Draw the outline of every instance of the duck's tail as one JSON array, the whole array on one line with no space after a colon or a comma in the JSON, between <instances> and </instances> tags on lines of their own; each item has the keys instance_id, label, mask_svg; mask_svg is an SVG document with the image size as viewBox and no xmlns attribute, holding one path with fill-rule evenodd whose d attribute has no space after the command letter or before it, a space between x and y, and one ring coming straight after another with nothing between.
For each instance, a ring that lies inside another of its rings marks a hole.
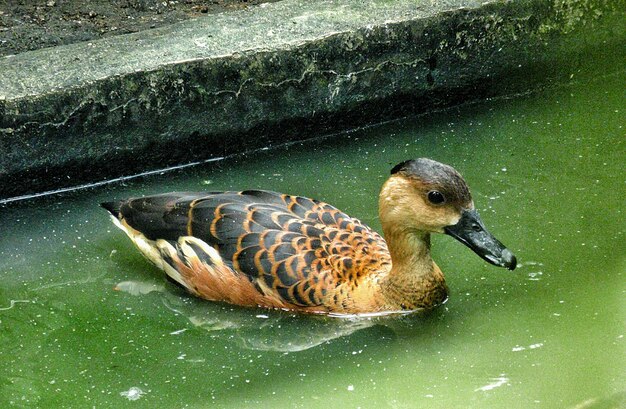
<instances>
[{"instance_id":1,"label":"duck's tail","mask_svg":"<svg viewBox=\"0 0 626 409\"><path fill-rule=\"evenodd\" d=\"M102 207L111 213L111 215L117 218L119 218L120 210L122 203L121 201L114 201L110 202L106 202L100 203L101 207Z\"/></svg>"}]
</instances>

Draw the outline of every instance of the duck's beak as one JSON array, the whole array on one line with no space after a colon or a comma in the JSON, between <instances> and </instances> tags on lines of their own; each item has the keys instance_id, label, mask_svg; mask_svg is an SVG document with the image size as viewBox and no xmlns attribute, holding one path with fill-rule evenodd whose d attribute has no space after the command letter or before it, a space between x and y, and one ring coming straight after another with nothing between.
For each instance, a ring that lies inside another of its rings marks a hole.
<instances>
[{"instance_id":1,"label":"duck's beak","mask_svg":"<svg viewBox=\"0 0 626 409\"><path fill-rule=\"evenodd\" d=\"M444 228L445 233L455 238L464 244L485 260L494 265L506 268L510 270L514 270L517 262L514 254L510 251L488 231L486 229L476 210L464 210L460 219L457 224L450 226Z\"/></svg>"}]
</instances>

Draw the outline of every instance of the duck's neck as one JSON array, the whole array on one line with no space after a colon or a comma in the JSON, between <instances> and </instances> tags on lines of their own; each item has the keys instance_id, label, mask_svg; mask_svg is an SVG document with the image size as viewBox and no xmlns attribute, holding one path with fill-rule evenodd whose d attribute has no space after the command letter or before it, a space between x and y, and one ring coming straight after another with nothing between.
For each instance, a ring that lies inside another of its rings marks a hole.
<instances>
[{"instance_id":1,"label":"duck's neck","mask_svg":"<svg viewBox=\"0 0 626 409\"><path fill-rule=\"evenodd\" d=\"M397 276L426 276L431 274L433 270L433 262L430 251L430 234L426 232L411 231L395 228L384 228L384 234L392 260L393 264L390 275Z\"/></svg>"},{"instance_id":2,"label":"duck's neck","mask_svg":"<svg viewBox=\"0 0 626 409\"><path fill-rule=\"evenodd\" d=\"M430 251L430 234L425 232L414 232L390 229L385 229L384 233L392 260L392 266L388 275L381 283L381 289L388 304L394 308L408 310L420 308L430 308L442 303L447 298L447 289L443 275L441 271L431 258Z\"/></svg>"},{"instance_id":3,"label":"duck's neck","mask_svg":"<svg viewBox=\"0 0 626 409\"><path fill-rule=\"evenodd\" d=\"M419 308L429 308L444 302L447 296L447 289L443 275L441 271L431 258L430 245L430 233L406 226L405 215L395 214L393 209L397 209L397 203L391 192L385 192L385 186L381 192L380 209L380 216L384 234L392 261L392 267L385 279L381 281L381 291L389 307L408 310Z\"/></svg>"}]
</instances>

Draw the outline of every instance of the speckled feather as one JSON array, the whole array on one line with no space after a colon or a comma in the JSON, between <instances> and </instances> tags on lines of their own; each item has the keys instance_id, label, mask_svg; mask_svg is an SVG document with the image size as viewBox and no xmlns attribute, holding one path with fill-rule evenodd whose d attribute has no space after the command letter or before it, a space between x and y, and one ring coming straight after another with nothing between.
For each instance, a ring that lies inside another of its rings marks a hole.
<instances>
[{"instance_id":1,"label":"speckled feather","mask_svg":"<svg viewBox=\"0 0 626 409\"><path fill-rule=\"evenodd\" d=\"M173 193L128 200L109 206L117 212L118 219L138 237L142 235L157 248L166 272L173 270L180 275L179 282L193 293L207 299L225 301L242 305L262 305L279 308L316 311L350 311L352 302L350 294L366 280L375 279L377 275L390 269L391 262L387 246L383 238L367 226L326 203L302 197L257 190L239 192Z\"/></svg>"}]
</instances>

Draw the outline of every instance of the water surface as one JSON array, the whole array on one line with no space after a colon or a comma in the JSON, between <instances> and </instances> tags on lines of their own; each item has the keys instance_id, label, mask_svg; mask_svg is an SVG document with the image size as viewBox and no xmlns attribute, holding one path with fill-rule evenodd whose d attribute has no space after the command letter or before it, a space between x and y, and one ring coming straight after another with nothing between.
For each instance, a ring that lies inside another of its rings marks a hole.
<instances>
[{"instance_id":1,"label":"water surface","mask_svg":"<svg viewBox=\"0 0 626 409\"><path fill-rule=\"evenodd\" d=\"M377 126L315 141L274 148L200 166L95 188L0 206L0 407L252 407L299 408L356 407L368 408L531 408L618 407L624 404L626 385L624 334L626 245L624 239L624 82L623 74L509 99L495 100ZM513 272L495 268L449 237L434 237L434 257L448 278L451 300L433 312L402 317L348 320L224 306L191 298L164 280L162 274L143 259L97 204L102 201L174 190L221 190L261 188L314 197L331 203L378 229L377 193L394 163L423 155L455 166L468 180L477 206L490 230L517 255L521 266Z\"/></svg>"}]
</instances>

